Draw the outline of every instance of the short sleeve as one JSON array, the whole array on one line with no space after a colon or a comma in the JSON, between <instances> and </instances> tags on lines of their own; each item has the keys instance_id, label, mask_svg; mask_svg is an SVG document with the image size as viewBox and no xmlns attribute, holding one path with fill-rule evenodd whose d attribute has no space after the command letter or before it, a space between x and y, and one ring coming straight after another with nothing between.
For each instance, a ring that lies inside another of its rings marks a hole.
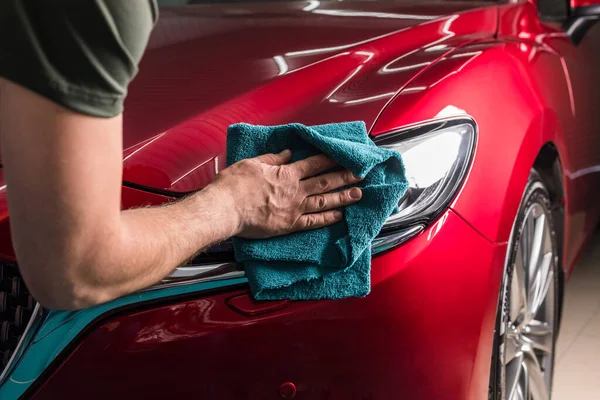
<instances>
[{"instance_id":1,"label":"short sleeve","mask_svg":"<svg viewBox=\"0 0 600 400\"><path fill-rule=\"evenodd\" d=\"M97 117L112 117L121 113L128 86L137 73L139 62L144 52L158 13L156 0L0 0L0 77L25 87L73 111Z\"/></svg>"}]
</instances>

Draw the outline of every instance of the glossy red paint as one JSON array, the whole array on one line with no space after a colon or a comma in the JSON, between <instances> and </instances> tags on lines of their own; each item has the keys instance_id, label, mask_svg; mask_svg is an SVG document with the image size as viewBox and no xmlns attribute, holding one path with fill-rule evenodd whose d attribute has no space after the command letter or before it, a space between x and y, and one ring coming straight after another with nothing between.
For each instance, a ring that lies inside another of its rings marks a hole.
<instances>
[{"instance_id":1,"label":"glossy red paint","mask_svg":"<svg viewBox=\"0 0 600 400\"><path fill-rule=\"evenodd\" d=\"M234 122L277 124L295 121L309 124L362 119L374 135L436 117L466 113L474 117L480 128L472 168L459 194L441 217L417 238L372 260L372 293L364 299L312 302L254 303L245 288L175 300L100 321L38 386L35 398L126 398L277 399L282 383L294 382L297 399L386 399L393 395L413 399L486 399L494 323L507 242L528 174L541 153L549 149L559 156L565 193L565 224L563 266L569 271L599 218L600 150L599 76L600 25L595 25L575 47L558 25L540 21L535 4L458 3L312 2L212 5L163 12L126 104L125 127L124 180L164 192L164 196L125 186L123 190L123 208L168 202L174 193L195 190L207 185L224 165L225 128ZM14 257L10 245L4 189L0 189L0 258Z\"/></svg>"},{"instance_id":2,"label":"glossy red paint","mask_svg":"<svg viewBox=\"0 0 600 400\"><path fill-rule=\"evenodd\" d=\"M597 84L589 84L597 81L600 68L600 24L596 24L586 34L581 42L575 48L566 35L559 33L538 35L537 40L559 54L572 101L572 119L564 125L564 135L557 138L557 146L560 146L561 159L564 171L564 182L567 194L566 212L569 217L567 221L565 241L566 257L565 264L573 268L580 253L581 246L596 226L598 206L598 190L600 186L600 115L597 110L600 103L600 92Z\"/></svg>"},{"instance_id":3,"label":"glossy red paint","mask_svg":"<svg viewBox=\"0 0 600 400\"><path fill-rule=\"evenodd\" d=\"M600 0L570 0L570 4L571 8L587 7L600 5Z\"/></svg>"},{"instance_id":4,"label":"glossy red paint","mask_svg":"<svg viewBox=\"0 0 600 400\"><path fill-rule=\"evenodd\" d=\"M592 110L600 101L600 95L589 82L598 81L597 72L600 67L600 57L595 49L600 45L600 26L594 26L580 45L576 47L558 27L540 22L534 4L499 6L499 40L482 40L465 45L425 70L408 84L385 110L375 124L374 135L411 123L463 111L475 118L480 130L475 158L467 182L451 207L467 220L480 232L494 242L506 242L530 170L544 145L549 144L557 149L563 169L567 214L564 244L565 253L563 267L572 271L582 245L596 227L599 215L598 198L600 182L600 135L595 134L600 126L600 115Z\"/></svg>"},{"instance_id":5,"label":"glossy red paint","mask_svg":"<svg viewBox=\"0 0 600 400\"><path fill-rule=\"evenodd\" d=\"M296 399L384 399L395 393L409 399L486 399L492 335L500 278L506 245L494 245L477 233L452 211L448 211L429 229L401 248L373 259L373 289L368 298L313 302L290 302L283 309L252 317L236 312L225 304L232 292L196 298L110 319L92 331L38 392L34 399L77 398L95 399L141 397L145 398L258 399L278 399L280 385L291 380L297 388Z\"/></svg>"},{"instance_id":6,"label":"glossy red paint","mask_svg":"<svg viewBox=\"0 0 600 400\"><path fill-rule=\"evenodd\" d=\"M381 110L403 85L422 69L464 41L492 36L496 30L497 9L489 7L475 11L469 11L486 3L449 3L417 6L399 3L377 3L357 2L351 4L327 2L317 9L305 11L295 3L270 4L266 13L264 4L248 4L243 7L245 17L242 21L234 11L240 6L225 5L194 8L187 12L164 12L154 35L156 39L145 56L125 107L125 141L124 180L159 189L186 192L204 187L225 164L225 138L227 126L237 122L272 125L294 122L312 124L361 119L370 127ZM214 43L228 43L215 47Z\"/></svg>"}]
</instances>

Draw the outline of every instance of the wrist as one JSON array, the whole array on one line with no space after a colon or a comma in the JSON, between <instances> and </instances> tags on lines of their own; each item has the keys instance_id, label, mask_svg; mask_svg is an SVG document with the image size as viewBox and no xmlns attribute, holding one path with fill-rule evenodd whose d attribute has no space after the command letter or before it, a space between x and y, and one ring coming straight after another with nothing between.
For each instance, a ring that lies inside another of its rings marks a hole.
<instances>
[{"instance_id":1,"label":"wrist","mask_svg":"<svg viewBox=\"0 0 600 400\"><path fill-rule=\"evenodd\" d=\"M224 240L237 235L241 230L241 219L231 193L227 188L217 184L211 183L199 192L200 200L203 206L208 208L211 216L212 228L219 232L219 236L218 240Z\"/></svg>"}]
</instances>

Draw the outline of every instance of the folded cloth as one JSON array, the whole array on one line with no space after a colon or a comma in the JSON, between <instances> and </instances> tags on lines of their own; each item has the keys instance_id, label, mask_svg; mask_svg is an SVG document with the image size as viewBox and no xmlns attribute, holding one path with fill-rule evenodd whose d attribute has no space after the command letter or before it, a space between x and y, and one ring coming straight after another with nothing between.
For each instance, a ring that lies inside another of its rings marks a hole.
<instances>
[{"instance_id":1,"label":"folded cloth","mask_svg":"<svg viewBox=\"0 0 600 400\"><path fill-rule=\"evenodd\" d=\"M297 123L279 126L255 126L242 123L229 126L227 140L227 164L268 153L278 153L286 149L291 149L294 162L319 153L325 153L356 175L364 179L357 186L361 188L363 195L358 203L345 207L343 220L328 227L259 240L244 239L234 236L233 243L236 260L243 264L254 297L259 300L292 299L331 299L366 296L370 291L371 242L378 233L384 222L396 208L399 200L408 187L401 157L397 152L377 147L368 136L364 122L347 122L308 127Z\"/></svg>"}]
</instances>

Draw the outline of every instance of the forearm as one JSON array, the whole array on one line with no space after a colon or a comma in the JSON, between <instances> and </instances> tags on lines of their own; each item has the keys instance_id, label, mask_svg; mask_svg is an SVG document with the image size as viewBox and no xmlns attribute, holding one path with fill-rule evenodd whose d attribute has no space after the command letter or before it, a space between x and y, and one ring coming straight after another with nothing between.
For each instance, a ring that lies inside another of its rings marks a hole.
<instances>
[{"instance_id":1,"label":"forearm","mask_svg":"<svg viewBox=\"0 0 600 400\"><path fill-rule=\"evenodd\" d=\"M60 235L54 241L55 250L53 258L44 260L41 255L49 253L44 250L20 254L21 267L26 278L32 273L43 274L47 276L27 280L35 286L31 288L38 301L47 307L57 309L75 309L89 307L147 287L159 281L200 250L234 235L237 225L227 201L217 189L209 187L204 190L179 201L164 206L120 211L114 219L110 216L77 230L82 234ZM42 262L45 268L40 268Z\"/></svg>"},{"instance_id":2,"label":"forearm","mask_svg":"<svg viewBox=\"0 0 600 400\"><path fill-rule=\"evenodd\" d=\"M107 281L94 282L100 292L106 290L107 286L112 286L111 296L115 297L150 286L166 276L176 267L184 263L201 250L228 238L236 233L237 223L227 200L219 189L210 186L205 189L180 201L165 206L148 208L140 208L121 212L120 251L114 255L118 258L110 269L110 275L100 270L96 276L107 278Z\"/></svg>"}]
</instances>

